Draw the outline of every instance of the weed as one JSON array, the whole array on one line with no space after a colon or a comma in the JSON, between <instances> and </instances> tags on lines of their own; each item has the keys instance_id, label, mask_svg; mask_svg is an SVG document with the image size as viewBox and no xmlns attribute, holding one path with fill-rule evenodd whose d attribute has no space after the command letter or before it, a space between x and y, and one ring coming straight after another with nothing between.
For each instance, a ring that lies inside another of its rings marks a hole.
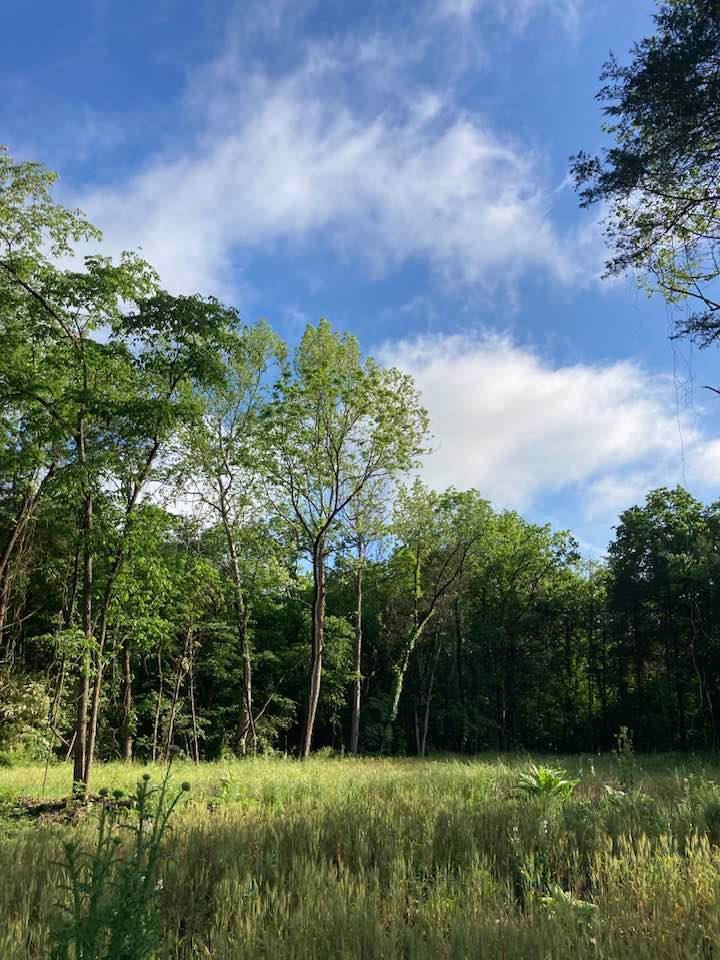
<instances>
[{"instance_id":1,"label":"weed","mask_svg":"<svg viewBox=\"0 0 720 960\"><path fill-rule=\"evenodd\" d=\"M162 842L172 813L189 785L174 789L170 786L169 767L160 786L152 786L148 774L138 781L136 792L126 801L122 790L101 791L101 802L94 847L88 852L75 837L64 844L64 860L61 865L66 879L65 889L69 897L64 916L55 926L52 960L150 960L158 955L162 943L159 904L163 881L159 872Z\"/></svg>"},{"instance_id":2,"label":"weed","mask_svg":"<svg viewBox=\"0 0 720 960\"><path fill-rule=\"evenodd\" d=\"M630 791L635 787L638 779L639 771L636 759L632 735L627 726L621 726L616 737L616 747L614 752L616 757L620 781L624 791Z\"/></svg>"},{"instance_id":3,"label":"weed","mask_svg":"<svg viewBox=\"0 0 720 960\"><path fill-rule=\"evenodd\" d=\"M532 796L557 798L561 800L569 799L579 781L575 779L569 779L565 770L532 764L527 772L522 773L519 778L517 786L520 791Z\"/></svg>"}]
</instances>

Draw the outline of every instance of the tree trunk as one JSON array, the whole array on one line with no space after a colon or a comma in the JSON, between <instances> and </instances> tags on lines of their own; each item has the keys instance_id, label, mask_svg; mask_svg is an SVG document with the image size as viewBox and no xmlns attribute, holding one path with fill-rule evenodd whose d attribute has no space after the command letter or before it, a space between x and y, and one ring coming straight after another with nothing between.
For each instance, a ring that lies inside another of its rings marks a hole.
<instances>
[{"instance_id":1,"label":"tree trunk","mask_svg":"<svg viewBox=\"0 0 720 960\"><path fill-rule=\"evenodd\" d=\"M187 630L184 647L178 662L172 700L165 746L165 753L168 757L172 744L173 734L181 688L187 668L189 649L192 641L193 627L191 624Z\"/></svg>"},{"instance_id":2,"label":"tree trunk","mask_svg":"<svg viewBox=\"0 0 720 960\"><path fill-rule=\"evenodd\" d=\"M4 543L0 556L0 584L4 580L15 546L29 519L39 499L43 488L48 479L53 475L55 468L54 463L48 470L46 475L37 487L34 480L28 484L28 489L17 511Z\"/></svg>"},{"instance_id":3,"label":"tree trunk","mask_svg":"<svg viewBox=\"0 0 720 960\"><path fill-rule=\"evenodd\" d=\"M163 677L161 652L158 647L157 657L158 669L158 691L153 730L152 761L154 764L158 757L158 747L160 720L162 707L164 679Z\"/></svg>"},{"instance_id":4,"label":"tree trunk","mask_svg":"<svg viewBox=\"0 0 720 960\"><path fill-rule=\"evenodd\" d=\"M29 518L33 503L29 493L24 499L22 504L18 511L12 528L6 541L0 560L0 641L5 629L10 593L11 576L10 571L10 563L13 553L21 538Z\"/></svg>"},{"instance_id":5,"label":"tree trunk","mask_svg":"<svg viewBox=\"0 0 720 960\"><path fill-rule=\"evenodd\" d=\"M112 602L115 582L124 562L125 556L125 542L137 493L135 493L128 507L126 515L126 525L120 544L117 549L105 586L100 609L95 656L95 670L86 747L85 775L89 784L94 759L102 685L105 663L104 654L107 635L110 606Z\"/></svg>"},{"instance_id":6,"label":"tree trunk","mask_svg":"<svg viewBox=\"0 0 720 960\"><path fill-rule=\"evenodd\" d=\"M57 731L57 720L65 682L66 662L64 652L61 657L60 667L55 691L48 715L48 724L51 735L49 740L42 787L41 796L44 798L47 781L49 766L52 754L54 737L58 739L67 746L67 742L61 737Z\"/></svg>"},{"instance_id":7,"label":"tree trunk","mask_svg":"<svg viewBox=\"0 0 720 960\"><path fill-rule=\"evenodd\" d=\"M9 605L10 591L10 578L7 574L0 582L0 656L2 656L3 635L5 631L5 625L7 617L7 610ZM7 648L7 658L3 657L9 664L14 660L14 645L8 639Z\"/></svg>"},{"instance_id":8,"label":"tree trunk","mask_svg":"<svg viewBox=\"0 0 720 960\"><path fill-rule=\"evenodd\" d=\"M498 726L499 736L499 749L505 753L508 748L507 721L507 658L506 654L504 658L503 670L499 693L498 709L499 713L499 722Z\"/></svg>"},{"instance_id":9,"label":"tree trunk","mask_svg":"<svg viewBox=\"0 0 720 960\"><path fill-rule=\"evenodd\" d=\"M353 755L358 755L362 680L361 676L363 635L362 630L363 588L363 547L362 540L358 540L358 550L356 580L355 642L354 676L352 691L351 740L350 750Z\"/></svg>"},{"instance_id":10,"label":"tree trunk","mask_svg":"<svg viewBox=\"0 0 720 960\"><path fill-rule=\"evenodd\" d=\"M391 707L383 729L382 746L383 750L389 744L392 728L397 718L399 708L399 704L410 659L427 621L424 622L415 630L408 641L402 661L395 669L395 680Z\"/></svg>"},{"instance_id":11,"label":"tree trunk","mask_svg":"<svg viewBox=\"0 0 720 960\"><path fill-rule=\"evenodd\" d=\"M48 470L44 478L36 488L31 482L25 496L17 511L11 528L8 532L0 557L0 643L4 634L7 618L7 614L10 598L12 576L11 571L11 561L14 554L22 554L23 546L26 540L27 531L35 508L40 499L43 488L47 480L53 475L55 468L54 463Z\"/></svg>"},{"instance_id":12,"label":"tree trunk","mask_svg":"<svg viewBox=\"0 0 720 960\"><path fill-rule=\"evenodd\" d=\"M33 505L34 499L32 490L29 490L23 499L16 513L15 517L9 530L4 545L0 554L0 583L3 580L11 559L14 548Z\"/></svg>"},{"instance_id":13,"label":"tree trunk","mask_svg":"<svg viewBox=\"0 0 720 960\"><path fill-rule=\"evenodd\" d=\"M322 671L322 660L324 644L324 625L326 592L324 542L322 538L315 543L313 550L313 593L312 616L311 655L308 705L301 759L309 758L320 693Z\"/></svg>"},{"instance_id":14,"label":"tree trunk","mask_svg":"<svg viewBox=\"0 0 720 960\"><path fill-rule=\"evenodd\" d=\"M133 758L132 713L133 700L132 695L132 654L130 637L125 637L123 644L123 685L122 708L122 730L121 728L123 760L127 763L131 763Z\"/></svg>"},{"instance_id":15,"label":"tree trunk","mask_svg":"<svg viewBox=\"0 0 720 960\"><path fill-rule=\"evenodd\" d=\"M713 705L706 678L705 657L703 657L703 667L701 671L698 660L696 639L698 632L696 620L691 605L689 609L690 635L690 646L691 658L698 686L699 699L702 716L707 716L706 731L712 744L713 751L717 750L717 737ZM697 601L693 601L696 607L702 630L702 616Z\"/></svg>"},{"instance_id":16,"label":"tree trunk","mask_svg":"<svg viewBox=\"0 0 720 960\"><path fill-rule=\"evenodd\" d=\"M85 496L83 515L83 629L85 646L78 686L76 710L73 779L75 791L86 797L89 785L86 766L87 752L88 712L90 681L91 648L93 639L92 604L93 572L93 559L91 542L93 519L93 500L91 492L87 492ZM84 461L84 440L82 446Z\"/></svg>"},{"instance_id":17,"label":"tree trunk","mask_svg":"<svg viewBox=\"0 0 720 960\"><path fill-rule=\"evenodd\" d=\"M10 594L10 562L15 551L19 547L21 552L29 523L36 507L41 498L44 487L54 474L56 469L56 461L52 462L38 485L36 475L28 484L27 491L17 511L12 525L8 533L0 555L0 642L5 628Z\"/></svg>"},{"instance_id":18,"label":"tree trunk","mask_svg":"<svg viewBox=\"0 0 720 960\"><path fill-rule=\"evenodd\" d=\"M199 749L198 726L197 722L195 698L194 677L194 666L195 644L193 644L190 651L189 674L189 686L193 741L193 757L195 764L199 764L200 760L199 755Z\"/></svg>"},{"instance_id":19,"label":"tree trunk","mask_svg":"<svg viewBox=\"0 0 720 960\"><path fill-rule=\"evenodd\" d=\"M223 501L221 501L221 514L225 531L234 590L234 603L236 615L236 624L243 662L242 712L240 730L240 739L241 753L245 755L247 748L247 736L251 735L253 755L257 754L257 736L255 724L253 701L252 654L248 632L248 617L242 582L242 578L231 524Z\"/></svg>"},{"instance_id":20,"label":"tree trunk","mask_svg":"<svg viewBox=\"0 0 720 960\"><path fill-rule=\"evenodd\" d=\"M421 557L420 548L418 547L415 554L413 581L413 628L401 663L394 669L395 679L392 702L390 710L383 729L381 744L381 753L389 744L393 725L397 717L404 680L412 654L423 629L430 618L433 609L420 624L419 606L421 594Z\"/></svg>"},{"instance_id":21,"label":"tree trunk","mask_svg":"<svg viewBox=\"0 0 720 960\"><path fill-rule=\"evenodd\" d=\"M124 528L107 577L101 605L97 634L95 678L93 688L91 711L85 747L86 752L85 765L85 780L89 784L94 758L103 675L105 665L104 652L107 635L109 613L114 593L115 583L125 561L128 537L139 497L159 448L159 441L156 436L148 453L139 476L130 485L126 506Z\"/></svg>"},{"instance_id":22,"label":"tree trunk","mask_svg":"<svg viewBox=\"0 0 720 960\"><path fill-rule=\"evenodd\" d=\"M434 656L428 686L425 704L422 735L420 745L419 755L425 758L427 750L427 742L429 725L430 709L433 693L434 681L441 648L441 644L439 638L438 639Z\"/></svg>"},{"instance_id":23,"label":"tree trunk","mask_svg":"<svg viewBox=\"0 0 720 960\"><path fill-rule=\"evenodd\" d=\"M87 776L86 759L91 650L93 640L92 603L93 577L93 558L92 539L93 517L93 497L87 473L87 466L84 417L80 415L78 422L76 445L79 465L83 475L84 495L82 518L83 590L83 617L84 648L77 693L74 750L73 791L87 798L89 785Z\"/></svg>"},{"instance_id":24,"label":"tree trunk","mask_svg":"<svg viewBox=\"0 0 720 960\"><path fill-rule=\"evenodd\" d=\"M468 715L466 689L463 665L463 633L459 598L455 598L454 607L455 637L455 653L458 682L458 690L462 712L462 721L460 747L460 752L465 752L468 735Z\"/></svg>"},{"instance_id":25,"label":"tree trunk","mask_svg":"<svg viewBox=\"0 0 720 960\"><path fill-rule=\"evenodd\" d=\"M78 584L80 567L80 560L82 552L82 537L79 536L76 543L71 572L69 577L69 581L65 589L62 612L62 620L64 629L68 630L74 618Z\"/></svg>"}]
</instances>

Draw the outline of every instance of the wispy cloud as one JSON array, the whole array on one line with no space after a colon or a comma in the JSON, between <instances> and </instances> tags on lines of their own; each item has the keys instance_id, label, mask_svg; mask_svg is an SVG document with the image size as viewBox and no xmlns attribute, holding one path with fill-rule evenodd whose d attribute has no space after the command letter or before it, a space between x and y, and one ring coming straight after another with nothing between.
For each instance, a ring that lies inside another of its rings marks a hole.
<instances>
[{"instance_id":1,"label":"wispy cloud","mask_svg":"<svg viewBox=\"0 0 720 960\"><path fill-rule=\"evenodd\" d=\"M720 482L720 442L706 438L692 422L683 422L684 463L672 379L650 375L633 363L554 365L530 349L498 336L436 335L385 344L381 358L413 374L430 413L436 448L424 467L428 480L439 488L473 486L502 506L526 509L545 495L561 491L582 493L585 518L607 523L654 485L680 483L685 475L691 486L708 489Z\"/></svg>"},{"instance_id":2,"label":"wispy cloud","mask_svg":"<svg viewBox=\"0 0 720 960\"><path fill-rule=\"evenodd\" d=\"M578 257L578 235L559 231L552 219L553 192L546 180L544 157L491 126L482 116L468 114L453 99L452 90L397 78L417 52L400 37L368 35L314 44L292 71L273 75L249 64L235 44L190 80L185 103L186 135L127 180L82 193L75 198L106 233L108 243L115 249L141 246L171 289L231 294L238 288L238 260L254 252L314 242L374 275L414 260L425 263L436 280L491 290L510 287L527 271L540 272L561 283L585 282L588 272Z\"/></svg>"},{"instance_id":3,"label":"wispy cloud","mask_svg":"<svg viewBox=\"0 0 720 960\"><path fill-rule=\"evenodd\" d=\"M525 29L535 15L553 15L569 30L576 30L580 23L583 5L583 0L442 0L437 8L439 15L446 17L454 17L466 22L479 15L492 15L508 23L518 30Z\"/></svg>"}]
</instances>

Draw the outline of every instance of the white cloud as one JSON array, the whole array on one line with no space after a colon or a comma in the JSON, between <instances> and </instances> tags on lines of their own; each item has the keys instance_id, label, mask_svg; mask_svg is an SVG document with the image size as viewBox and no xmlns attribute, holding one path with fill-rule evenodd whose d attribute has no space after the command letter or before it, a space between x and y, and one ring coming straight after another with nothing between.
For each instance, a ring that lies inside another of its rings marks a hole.
<instances>
[{"instance_id":1,"label":"white cloud","mask_svg":"<svg viewBox=\"0 0 720 960\"><path fill-rule=\"evenodd\" d=\"M693 447L688 454L688 464L687 469L699 482L708 487L717 487L720 476L720 439L716 439L706 443L700 447Z\"/></svg>"},{"instance_id":2,"label":"white cloud","mask_svg":"<svg viewBox=\"0 0 720 960\"><path fill-rule=\"evenodd\" d=\"M242 67L242 57L229 52L191 82L187 104L187 137L125 182L90 190L74 198L104 231L111 249L141 247L170 289L230 295L237 292L238 260L255 251L267 252L277 244L321 243L376 274L415 259L427 264L437 278L484 288L511 287L523 272L538 271L562 283L583 282L596 271L587 271L577 254L577 236L557 230L551 218L552 193L545 180L543 158L492 129L486 122L459 109L445 90L428 91L408 83L388 83L393 40L366 39L310 49L304 63L291 75L272 79Z\"/></svg>"},{"instance_id":3,"label":"white cloud","mask_svg":"<svg viewBox=\"0 0 720 960\"><path fill-rule=\"evenodd\" d=\"M685 465L688 482L711 486L720 482L720 440L707 440L693 424L683 421L684 465L672 380L665 376L651 376L632 363L554 366L529 349L498 336L436 335L385 344L381 358L413 374L430 414L436 449L426 460L424 471L429 482L438 487L475 487L499 505L521 509L531 507L542 495L564 490L582 493L586 518L609 520L622 508L640 500L651 486L682 482Z\"/></svg>"}]
</instances>

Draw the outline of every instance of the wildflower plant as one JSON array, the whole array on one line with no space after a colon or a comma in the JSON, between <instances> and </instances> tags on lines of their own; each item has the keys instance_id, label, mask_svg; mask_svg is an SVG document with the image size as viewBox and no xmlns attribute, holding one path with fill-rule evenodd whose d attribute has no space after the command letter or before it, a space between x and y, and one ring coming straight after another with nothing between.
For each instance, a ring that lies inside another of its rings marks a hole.
<instances>
[{"instance_id":1,"label":"wildflower plant","mask_svg":"<svg viewBox=\"0 0 720 960\"><path fill-rule=\"evenodd\" d=\"M138 782L136 792L127 798L121 790L100 792L100 807L94 845L87 851L75 837L64 844L65 859L61 864L66 882L64 888L68 896L64 916L55 924L53 960L152 960L160 955L161 935L159 901L162 882L160 871L163 839L167 831L170 818L181 799L190 789L188 782L176 787L171 783L169 766L160 785L152 785L147 773Z\"/></svg>"}]
</instances>

